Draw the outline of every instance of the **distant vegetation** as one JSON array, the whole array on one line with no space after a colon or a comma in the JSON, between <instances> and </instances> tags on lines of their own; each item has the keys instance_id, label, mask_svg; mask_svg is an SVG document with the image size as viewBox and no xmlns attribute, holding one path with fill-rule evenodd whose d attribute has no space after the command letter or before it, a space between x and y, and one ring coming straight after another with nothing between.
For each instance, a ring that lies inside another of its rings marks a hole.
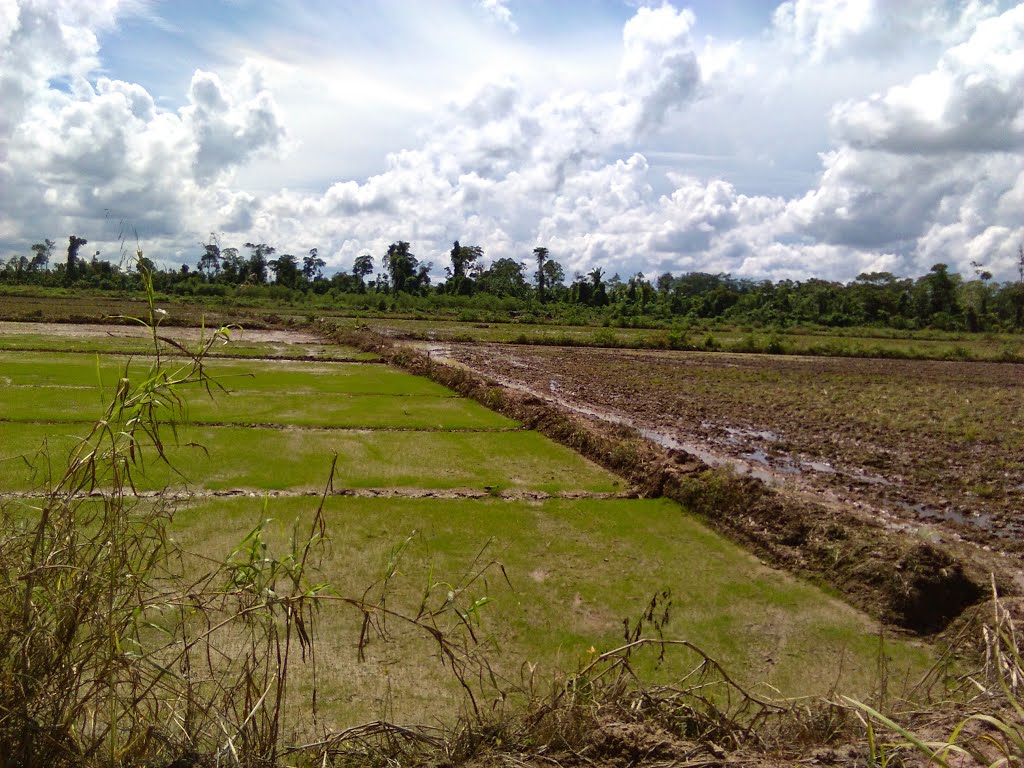
<instances>
[{"instance_id":1,"label":"distant vegetation","mask_svg":"<svg viewBox=\"0 0 1024 768\"><path fill-rule=\"evenodd\" d=\"M831 327L873 326L909 330L928 328L949 331L1016 331L1024 328L1024 245L1019 250L1019 280L997 283L983 264L973 262L974 278L966 279L940 262L918 278L901 278L887 272L864 273L846 284L813 278L802 281L759 281L698 272L676 275L667 272L651 280L640 272L625 279L617 274L608 276L600 266L567 280L563 266L543 247L534 248L530 264L503 257L485 266L483 247L453 244L444 282L431 282L432 264L419 261L405 241L394 242L378 260L368 253L356 258L350 270L324 276L325 262L314 248L301 258L264 243L246 242L248 256L211 238L197 255L195 267L185 264L178 269L153 269L154 287L161 294L217 300L270 300L301 306L335 306L360 311L428 311L466 313L462 319L473 321L474 312L502 312L534 322L613 325L623 327L656 327L713 321L776 327L810 324ZM101 259L98 252L88 259L80 254L89 241L74 234L69 238L65 259L55 254L56 243L50 239L32 246L32 256L11 256L0 272L0 285L129 291L141 289L138 272Z\"/></svg>"}]
</instances>

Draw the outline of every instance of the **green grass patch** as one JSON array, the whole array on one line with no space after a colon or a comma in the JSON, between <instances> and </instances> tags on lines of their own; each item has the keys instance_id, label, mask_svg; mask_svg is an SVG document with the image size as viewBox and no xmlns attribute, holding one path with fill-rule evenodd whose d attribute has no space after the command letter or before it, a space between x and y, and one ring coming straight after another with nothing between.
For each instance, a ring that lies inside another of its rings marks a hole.
<instances>
[{"instance_id":1,"label":"green grass patch","mask_svg":"<svg viewBox=\"0 0 1024 768\"><path fill-rule=\"evenodd\" d=\"M472 401L454 397L376 395L267 393L254 398L240 393L228 394L220 393L214 398L192 397L187 407L186 419L192 423L241 424L258 424L290 426L324 426L350 428L456 429L509 429L517 427L517 423ZM6 421L64 421L91 422L97 417L104 402L97 389L89 387L78 388L11 386L0 389L0 413Z\"/></svg>"},{"instance_id":2,"label":"green grass patch","mask_svg":"<svg viewBox=\"0 0 1024 768\"><path fill-rule=\"evenodd\" d=\"M866 696L878 684L880 640L875 627L856 611L811 586L761 564L751 555L708 530L673 503L663 500L556 500L523 503L499 500L373 499L328 499L326 513L331 541L320 567L321 576L346 594L359 593L380 576L394 548L408 538L389 606L414 610L427 584L460 585L465 574L494 559L504 567L508 583L495 567L466 589L493 602L483 608L478 634L498 672L516 681L524 665L534 664L541 684L591 658L590 649L606 651L622 643L623 619L635 620L655 592L670 591L672 603L665 637L690 640L722 663L743 684L773 695L825 695L833 688ZM354 647L359 625L355 616L323 611L322 629L337 657L321 656L321 705L343 722L377 712L390 686L393 706L413 719L431 712L429 702L452 690L452 682L425 645L397 648L373 646L366 666L357 663ZM180 541L211 556L222 556L261 519L272 518L268 539L283 548L296 520L306 521L316 501L305 499L236 499L200 502L178 512L174 526ZM933 660L925 646L889 638L882 649L892 679L917 678ZM637 662L647 679L668 682L687 674L695 660L689 653L670 651L663 665L643 656Z\"/></svg>"},{"instance_id":3,"label":"green grass patch","mask_svg":"<svg viewBox=\"0 0 1024 768\"><path fill-rule=\"evenodd\" d=\"M417 432L298 430L244 427L191 427L179 428L177 444L168 446L167 456L183 478L150 456L143 475L136 480L140 490L185 484L192 489L317 490L327 483L332 454L336 451L340 458L334 488L404 488L441 489L493 487L512 491L531 490L546 492L611 492L623 489L622 481L572 451L534 432ZM45 424L0 423L0 490L31 490L35 485L20 455L33 455L47 438L53 459L58 464L75 443L73 424L64 429Z\"/></svg>"},{"instance_id":4,"label":"green grass patch","mask_svg":"<svg viewBox=\"0 0 1024 768\"><path fill-rule=\"evenodd\" d=\"M231 392L287 392L297 394L328 393L452 396L451 391L426 379L384 366L351 363L230 360L219 360L208 365L208 373ZM75 354L20 352L0 352L0 384L43 387L96 387L101 383L106 389L108 398L112 395L119 379L127 371L130 377L144 376L150 367L143 358L117 357L93 357ZM173 358L168 361L169 368L185 364L184 360Z\"/></svg>"}]
</instances>

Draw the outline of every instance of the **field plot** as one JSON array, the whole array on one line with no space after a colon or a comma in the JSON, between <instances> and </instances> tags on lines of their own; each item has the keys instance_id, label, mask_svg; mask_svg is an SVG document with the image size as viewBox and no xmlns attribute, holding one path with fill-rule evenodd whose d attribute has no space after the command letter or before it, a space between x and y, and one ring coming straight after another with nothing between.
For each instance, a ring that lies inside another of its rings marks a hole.
<instances>
[{"instance_id":1,"label":"field plot","mask_svg":"<svg viewBox=\"0 0 1024 768\"><path fill-rule=\"evenodd\" d=\"M360 319L348 318L330 318L330 322L340 327L364 326L373 331L392 338L438 342L469 342L575 346L734 351L743 353L762 352L809 355L949 360L1003 361L1024 359L1024 339L1018 333L961 334L938 331L900 331L892 329L800 329L759 329L718 326L707 329L620 328L616 327L541 324L512 322L493 323L387 318Z\"/></svg>"},{"instance_id":2,"label":"field plot","mask_svg":"<svg viewBox=\"0 0 1024 768\"><path fill-rule=\"evenodd\" d=\"M141 326L18 322L0 321L0 350L96 353L147 354L152 352L152 339ZM231 329L231 344L215 344L209 354L215 357L252 357L372 360L374 355L346 348L323 344L309 334L284 330ZM169 326L161 329L160 334L192 349L204 336L208 338L215 328Z\"/></svg>"},{"instance_id":3,"label":"field plot","mask_svg":"<svg viewBox=\"0 0 1024 768\"><path fill-rule=\"evenodd\" d=\"M141 490L158 490L170 484L181 484L194 492L239 490L254 491L287 490L314 492L328 483L332 452L342 457L334 477L334 488L396 488L442 490L501 489L547 493L608 493L622 489L617 479L568 450L532 432L353 431L232 427L179 428L179 445L169 447L168 455L174 470L154 462L136 485ZM48 435L54 435L53 425L26 424L0 424L0 441L7 455L31 452ZM0 473L6 487L15 490L30 490L33 485L17 462L12 462L16 474ZM66 430L50 445L59 451L73 443Z\"/></svg>"},{"instance_id":4,"label":"field plot","mask_svg":"<svg viewBox=\"0 0 1024 768\"><path fill-rule=\"evenodd\" d=\"M553 670L573 671L594 649L605 650L622 644L622 619L634 620L656 592L671 590L672 608L666 636L690 639L763 695L825 694L834 682L844 690L871 691L876 683L879 635L863 616L817 589L764 566L665 500L595 499L461 499L348 498L328 500L328 517L335 531L322 567L343 592L360 593L390 560L397 543L409 541L400 561L401 580L392 597L393 606L416 610L425 584L441 575L455 586L481 562L500 561L509 580L493 567L470 591L493 600L483 611L479 640L491 648L496 673L519 683L524 663L537 664L545 677ZM371 647L367 663L356 662L358 623L351 613L323 616L333 662L321 674L321 704L352 716L384 710L389 699L413 721L437 717L437 691L452 693L446 670L423 661L432 653L429 643L410 639L411 647ZM226 552L260 518L251 499L198 502L178 517L184 536L212 552ZM273 519L269 537L280 545L288 540L294 520L307 521L311 505L307 500L273 498L262 516ZM927 648L887 638L883 651L892 672L910 670L914 680L931 660ZM670 654L659 667L653 655L638 662L648 679L669 682L686 674L698 661L688 653Z\"/></svg>"},{"instance_id":5,"label":"field plot","mask_svg":"<svg viewBox=\"0 0 1024 768\"><path fill-rule=\"evenodd\" d=\"M636 618L656 592L669 591L673 607L665 635L690 640L721 661L743 683L787 696L824 693L835 687L862 696L878 685L879 658L886 660L891 679L914 679L930 665L933 652L925 645L885 638L868 618L811 586L776 571L704 528L672 502L632 499L620 479L563 447L430 382L373 362L303 360L212 360L210 369L231 390L211 402L198 392L168 454L180 475L151 460L138 488L184 491L173 534L204 557L222 559L263 519L270 546L285 548L294 525L306 525L325 486L335 451L339 459L325 508L331 539L318 571L342 593L360 595L380 578L390 560L397 563L394 600L413 611L427 584L434 599L461 585L488 599L477 632L499 675L518 681L531 664L542 682L621 642L624 618ZM52 460L60 461L90 415L100 413L99 379L109 395L120 373L145 369L142 360L124 357L28 352L8 332L0 359L0 491L15 504L39 487L20 455L32 456L45 438ZM321 612L324 645L318 649L321 708L336 726L380 716L426 722L441 716L458 689L426 640L397 635L398 644L372 643L365 662L357 662L359 616L328 606ZM680 653L658 667L653 658L641 664L655 679L670 680L688 672L695 660ZM342 359L350 352L328 348L329 359Z\"/></svg>"},{"instance_id":6,"label":"field plot","mask_svg":"<svg viewBox=\"0 0 1024 768\"><path fill-rule=\"evenodd\" d=\"M655 440L696 453L711 463L730 464L780 486L808 489L847 504L867 505L882 514L939 528L933 535L958 535L1020 554L1024 535L1024 365L1004 364L733 355L720 353L658 352L454 344L445 350L453 359L546 397L645 429Z\"/></svg>"}]
</instances>

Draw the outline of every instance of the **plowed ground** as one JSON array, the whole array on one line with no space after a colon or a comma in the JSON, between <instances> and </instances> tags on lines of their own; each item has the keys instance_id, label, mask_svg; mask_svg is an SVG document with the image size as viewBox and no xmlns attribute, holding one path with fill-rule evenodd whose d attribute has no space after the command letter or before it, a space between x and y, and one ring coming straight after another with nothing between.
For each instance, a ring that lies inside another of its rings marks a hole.
<instances>
[{"instance_id":1,"label":"plowed ground","mask_svg":"<svg viewBox=\"0 0 1024 768\"><path fill-rule=\"evenodd\" d=\"M1024 547L1024 365L938 362L468 344L449 344L441 352L457 362L506 383L598 416L632 424L664 444L693 452L713 464L729 464L781 488L812 495L829 503L877 515L893 525L936 540L963 538L1021 559Z\"/></svg>"}]
</instances>

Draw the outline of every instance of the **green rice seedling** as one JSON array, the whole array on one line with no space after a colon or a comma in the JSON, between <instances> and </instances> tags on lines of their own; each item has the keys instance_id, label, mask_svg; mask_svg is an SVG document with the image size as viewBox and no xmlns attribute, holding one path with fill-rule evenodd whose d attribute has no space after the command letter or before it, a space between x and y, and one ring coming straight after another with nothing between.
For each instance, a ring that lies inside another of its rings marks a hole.
<instances>
[{"instance_id":1,"label":"green rice seedling","mask_svg":"<svg viewBox=\"0 0 1024 768\"><path fill-rule=\"evenodd\" d=\"M176 425L177 439L164 446L168 462L149 462L144 476L132 477L137 491L155 492L173 485L177 490L222 491L230 490L315 492L323 483L323 456L337 451L341 459L334 481L337 488L483 489L496 484L513 491L611 493L624 490L623 481L565 447L551 442L532 431L465 432L388 430L284 429L269 427ZM29 492L34 482L22 463L9 457L32 452L45 437L56 452L75 444L69 424L55 430L53 425L0 423L0 445L4 445L0 463L0 488Z\"/></svg>"},{"instance_id":2,"label":"green rice seedling","mask_svg":"<svg viewBox=\"0 0 1024 768\"><path fill-rule=\"evenodd\" d=\"M394 395L296 392L284 390L271 392L255 397L244 392L222 393L216 398L191 398L182 419L191 424L280 426L382 429L391 428L427 430L515 430L519 424L466 399L428 395ZM97 387L37 387L13 385L0 389L0 411L7 422L29 423L34 421L67 423L87 421L99 398Z\"/></svg>"}]
</instances>

